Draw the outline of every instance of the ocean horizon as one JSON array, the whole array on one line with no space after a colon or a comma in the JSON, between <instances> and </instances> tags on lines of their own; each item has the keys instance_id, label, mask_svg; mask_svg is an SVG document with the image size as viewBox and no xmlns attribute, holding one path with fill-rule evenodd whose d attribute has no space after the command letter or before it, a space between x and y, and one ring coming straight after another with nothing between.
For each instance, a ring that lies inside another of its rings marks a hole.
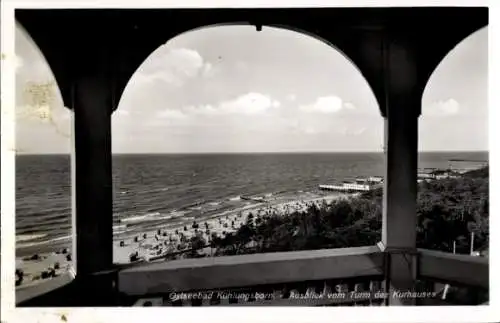
<instances>
[{"instance_id":1,"label":"ocean horizon","mask_svg":"<svg viewBox=\"0 0 500 323\"><path fill-rule=\"evenodd\" d=\"M238 199L242 195L278 195L282 198L296 199L306 194L319 194L317 185L364 176L384 176L384 152L271 152L244 153L183 153L113 154L113 192L114 234L118 237L132 234L156 227L218 213L244 206L248 202ZM71 211L70 154L48 154L38 155L18 154L16 158L16 235L18 252L28 253L34 250L51 251L68 244L71 230ZM446 168L450 159L488 161L488 151L437 152L419 153L419 168ZM156 221L148 221L147 216L155 213Z\"/></svg>"},{"instance_id":2,"label":"ocean horizon","mask_svg":"<svg viewBox=\"0 0 500 323\"><path fill-rule=\"evenodd\" d=\"M279 155L280 154L383 154L383 150L369 150L365 151L357 150L355 151L264 151L244 152L246 151L238 152L146 152L113 152L112 155L185 155L228 155L271 154ZM418 154L484 154L488 155L489 150L419 150ZM60 153L56 152L52 153L34 153L16 152L16 157L21 156L35 156L70 155L70 153Z\"/></svg>"}]
</instances>

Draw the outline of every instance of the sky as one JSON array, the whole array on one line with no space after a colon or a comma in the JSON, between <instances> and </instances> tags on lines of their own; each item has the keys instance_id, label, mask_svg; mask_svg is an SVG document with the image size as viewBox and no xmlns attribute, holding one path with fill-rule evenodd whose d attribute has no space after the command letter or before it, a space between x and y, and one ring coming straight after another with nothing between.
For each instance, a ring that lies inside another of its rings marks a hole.
<instances>
[{"instance_id":1,"label":"sky","mask_svg":"<svg viewBox=\"0 0 500 323\"><path fill-rule=\"evenodd\" d=\"M179 35L160 47L147 58L131 78L112 117L112 153L189 153L236 152L383 151L383 121L374 95L357 68L338 51L317 39L290 30L264 27L260 33L250 26L221 26L201 29ZM486 27L472 35L457 46L440 64L430 79L422 100L422 113L419 124L419 150L488 150L488 107L487 103L488 55L488 31ZM70 151L71 112L65 108L49 67L37 47L21 27L16 26L16 51L18 62L16 75L17 149L18 153L66 153Z\"/></svg>"}]
</instances>

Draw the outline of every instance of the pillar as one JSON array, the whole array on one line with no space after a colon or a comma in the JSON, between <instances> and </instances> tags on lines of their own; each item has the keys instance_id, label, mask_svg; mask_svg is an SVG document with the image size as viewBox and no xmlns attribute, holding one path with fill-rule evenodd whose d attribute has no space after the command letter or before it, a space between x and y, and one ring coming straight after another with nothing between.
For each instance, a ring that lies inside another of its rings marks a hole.
<instances>
[{"instance_id":1,"label":"pillar","mask_svg":"<svg viewBox=\"0 0 500 323\"><path fill-rule=\"evenodd\" d=\"M76 215L74 224L76 228L75 263L77 279L87 278L98 272L111 269L113 260L112 249L113 232L112 227L112 177L111 144L111 121L112 101L108 78L102 73L95 72L79 76L73 84L72 95L72 101L74 113L74 122L76 201Z\"/></svg>"},{"instance_id":2,"label":"pillar","mask_svg":"<svg viewBox=\"0 0 500 323\"><path fill-rule=\"evenodd\" d=\"M385 133L385 171L383 209L382 242L382 248L385 253L385 275L384 288L389 294L386 300L387 305L414 305L416 300L407 296L403 296L405 292L414 291L417 271L416 242L416 216L418 149L418 117L420 113L421 93L418 88L416 63L410 46L390 35L384 50L385 67L386 103L386 116L384 121Z\"/></svg>"}]
</instances>

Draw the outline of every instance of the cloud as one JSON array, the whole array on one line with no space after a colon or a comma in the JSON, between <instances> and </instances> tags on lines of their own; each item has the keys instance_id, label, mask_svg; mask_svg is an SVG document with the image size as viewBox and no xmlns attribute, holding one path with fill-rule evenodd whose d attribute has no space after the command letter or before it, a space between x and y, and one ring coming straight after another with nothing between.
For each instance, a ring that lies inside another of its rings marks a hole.
<instances>
[{"instance_id":1,"label":"cloud","mask_svg":"<svg viewBox=\"0 0 500 323\"><path fill-rule=\"evenodd\" d=\"M291 101L295 101L297 97L296 96L295 94L290 94L286 96L287 100Z\"/></svg>"},{"instance_id":2,"label":"cloud","mask_svg":"<svg viewBox=\"0 0 500 323\"><path fill-rule=\"evenodd\" d=\"M215 70L213 65L211 63L205 62L202 69L202 76L209 76L213 75Z\"/></svg>"},{"instance_id":3,"label":"cloud","mask_svg":"<svg viewBox=\"0 0 500 323\"><path fill-rule=\"evenodd\" d=\"M300 106L299 110L309 113L321 113L330 114L339 112L343 108L342 101L339 97L335 96L327 96L323 97L318 97L314 103L307 105Z\"/></svg>"},{"instance_id":4,"label":"cloud","mask_svg":"<svg viewBox=\"0 0 500 323\"><path fill-rule=\"evenodd\" d=\"M173 109L167 109L160 111L157 115L157 117L164 119L171 119L175 120L182 119L188 118L187 117L182 111Z\"/></svg>"},{"instance_id":5,"label":"cloud","mask_svg":"<svg viewBox=\"0 0 500 323\"><path fill-rule=\"evenodd\" d=\"M349 102L345 102L344 104L344 108L348 110L353 110L357 108L353 105L353 104Z\"/></svg>"},{"instance_id":6,"label":"cloud","mask_svg":"<svg viewBox=\"0 0 500 323\"><path fill-rule=\"evenodd\" d=\"M220 106L220 110L231 113L238 113L250 115L263 113L272 108L279 107L280 103L268 96L258 93L252 92L241 96L231 101L223 102Z\"/></svg>"},{"instance_id":7,"label":"cloud","mask_svg":"<svg viewBox=\"0 0 500 323\"><path fill-rule=\"evenodd\" d=\"M214 68L211 63L204 61L203 57L196 51L188 48L179 48L169 49L167 46L163 45L154 52L139 68L134 75L132 79L134 83L145 84L149 84L160 81L171 85L179 87L183 85L191 79L198 77L208 77L213 74Z\"/></svg>"},{"instance_id":8,"label":"cloud","mask_svg":"<svg viewBox=\"0 0 500 323\"><path fill-rule=\"evenodd\" d=\"M251 92L240 96L232 100L224 101L217 105L216 106L208 104L209 105L191 106L185 108L185 111L191 114L212 115L230 114L253 115L258 115L263 114L272 109L280 108L281 104L279 101L275 100L268 96L260 93Z\"/></svg>"},{"instance_id":9,"label":"cloud","mask_svg":"<svg viewBox=\"0 0 500 323\"><path fill-rule=\"evenodd\" d=\"M362 127L357 129L349 127L342 127L344 128L340 128L337 132L342 135L345 136L358 136L363 134L367 129L366 127Z\"/></svg>"},{"instance_id":10,"label":"cloud","mask_svg":"<svg viewBox=\"0 0 500 323\"><path fill-rule=\"evenodd\" d=\"M455 100L451 98L447 100L442 100L435 102L428 107L430 108L424 109L424 115L437 116L446 116L455 115L459 113L460 109L460 104Z\"/></svg>"},{"instance_id":11,"label":"cloud","mask_svg":"<svg viewBox=\"0 0 500 323\"><path fill-rule=\"evenodd\" d=\"M322 122L318 122L315 120L309 120L297 116L293 117L282 117L273 123L276 128L279 128L284 130L289 134L310 135L308 136L315 135L324 134L329 132L330 128L327 123L326 127Z\"/></svg>"},{"instance_id":12,"label":"cloud","mask_svg":"<svg viewBox=\"0 0 500 323\"><path fill-rule=\"evenodd\" d=\"M302 129L302 130L304 134L311 135L316 135L321 133L324 132L315 127L309 126L307 126Z\"/></svg>"},{"instance_id":13,"label":"cloud","mask_svg":"<svg viewBox=\"0 0 500 323\"><path fill-rule=\"evenodd\" d=\"M203 70L204 64L203 59L200 54L196 51L191 49L182 48L172 49L173 50L168 51L164 58L163 62L165 65L173 73L188 77L193 77L197 75L199 71Z\"/></svg>"},{"instance_id":14,"label":"cloud","mask_svg":"<svg viewBox=\"0 0 500 323\"><path fill-rule=\"evenodd\" d=\"M206 105L192 106L188 106L184 108L184 112L190 115L211 115L218 114L219 112L213 105L207 104Z\"/></svg>"}]
</instances>

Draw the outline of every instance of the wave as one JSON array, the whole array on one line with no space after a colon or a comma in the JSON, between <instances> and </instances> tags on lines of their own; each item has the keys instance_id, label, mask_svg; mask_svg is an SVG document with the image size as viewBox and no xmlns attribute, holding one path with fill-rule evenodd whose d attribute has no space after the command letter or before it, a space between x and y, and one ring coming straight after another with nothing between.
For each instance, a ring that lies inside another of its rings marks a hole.
<instances>
[{"instance_id":1,"label":"wave","mask_svg":"<svg viewBox=\"0 0 500 323\"><path fill-rule=\"evenodd\" d=\"M114 225L113 228L113 232L117 232L114 230L123 229L127 228L127 225L125 224L123 225Z\"/></svg>"},{"instance_id":2,"label":"wave","mask_svg":"<svg viewBox=\"0 0 500 323\"><path fill-rule=\"evenodd\" d=\"M164 187L162 188L149 189L143 190L130 192L128 193L141 194L152 193L157 192L168 191L169 189L168 187Z\"/></svg>"},{"instance_id":3,"label":"wave","mask_svg":"<svg viewBox=\"0 0 500 323\"><path fill-rule=\"evenodd\" d=\"M16 248L25 248L35 246L44 245L59 241L70 240L72 236L70 235L65 235L67 236L63 236L54 238L47 240L35 242L28 243L24 243L16 244Z\"/></svg>"},{"instance_id":4,"label":"wave","mask_svg":"<svg viewBox=\"0 0 500 323\"><path fill-rule=\"evenodd\" d=\"M163 216L151 218L147 218L144 220L145 222L148 221L153 221L168 220L173 218L173 216L171 215L165 215L167 216Z\"/></svg>"},{"instance_id":5,"label":"wave","mask_svg":"<svg viewBox=\"0 0 500 323\"><path fill-rule=\"evenodd\" d=\"M62 208L54 208L41 211L29 212L22 212L17 209L16 210L16 214L18 214L19 219L24 219L22 220L30 219L45 220L61 218L66 217L71 215L71 207L66 207Z\"/></svg>"},{"instance_id":6,"label":"wave","mask_svg":"<svg viewBox=\"0 0 500 323\"><path fill-rule=\"evenodd\" d=\"M143 215L129 217L120 219L120 222L133 222L146 221L152 217L161 214L158 212L154 212L156 213L151 213Z\"/></svg>"},{"instance_id":7,"label":"wave","mask_svg":"<svg viewBox=\"0 0 500 323\"><path fill-rule=\"evenodd\" d=\"M178 226L182 223L186 224L198 218L192 215L189 210L173 209L167 213L153 212L123 217L124 214L115 214L115 221L113 227L113 235L114 239L122 239L126 235L135 235L141 232L155 230L162 221L167 221L160 225L165 228ZM24 248L45 245L64 240L70 241L70 235L49 239L42 241L29 241L36 239L41 239L47 236L47 234L37 236L35 231L33 234L18 235L17 242L21 241L25 243L18 243L17 248ZM224 205L215 213L219 217L226 216L235 213L243 212L244 213L249 211L262 203L249 203L245 202L237 206L230 204ZM286 204L295 201L296 197L290 197L287 199L283 196L279 198L279 204ZM232 197L227 197L222 201L242 201L240 196L234 196ZM209 202L208 205L220 205L224 202ZM276 196L275 192L264 194L267 196ZM55 236L49 232L48 237ZM191 204L199 204L199 202ZM60 231L58 234L61 235Z\"/></svg>"},{"instance_id":8,"label":"wave","mask_svg":"<svg viewBox=\"0 0 500 323\"><path fill-rule=\"evenodd\" d=\"M215 202L214 199L206 200L207 199L202 199L195 202L187 204L179 208L181 210L192 209L196 208L201 207L205 204L212 202Z\"/></svg>"},{"instance_id":9,"label":"wave","mask_svg":"<svg viewBox=\"0 0 500 323\"><path fill-rule=\"evenodd\" d=\"M21 235L16 235L16 243L26 241L34 240L46 237L48 235L46 234L19 234Z\"/></svg>"},{"instance_id":10,"label":"wave","mask_svg":"<svg viewBox=\"0 0 500 323\"><path fill-rule=\"evenodd\" d=\"M188 211L172 211L165 215L160 214L162 213L157 212L151 213L144 215L134 216L120 219L119 221L122 222L131 223L135 223L139 222L139 224L142 223L151 221L155 221L168 220L181 217L185 215Z\"/></svg>"},{"instance_id":11,"label":"wave","mask_svg":"<svg viewBox=\"0 0 500 323\"><path fill-rule=\"evenodd\" d=\"M71 217L69 216L66 218L61 218L48 220L36 221L29 222L25 221L21 223L16 224L16 232L20 234L26 234L29 232L33 231L37 233L44 233L44 231L48 230L65 228L71 225Z\"/></svg>"},{"instance_id":12,"label":"wave","mask_svg":"<svg viewBox=\"0 0 500 323\"><path fill-rule=\"evenodd\" d=\"M171 211L170 213L174 219L175 218L176 218L184 216L187 212L185 211L179 211L173 210L175 211Z\"/></svg>"}]
</instances>

